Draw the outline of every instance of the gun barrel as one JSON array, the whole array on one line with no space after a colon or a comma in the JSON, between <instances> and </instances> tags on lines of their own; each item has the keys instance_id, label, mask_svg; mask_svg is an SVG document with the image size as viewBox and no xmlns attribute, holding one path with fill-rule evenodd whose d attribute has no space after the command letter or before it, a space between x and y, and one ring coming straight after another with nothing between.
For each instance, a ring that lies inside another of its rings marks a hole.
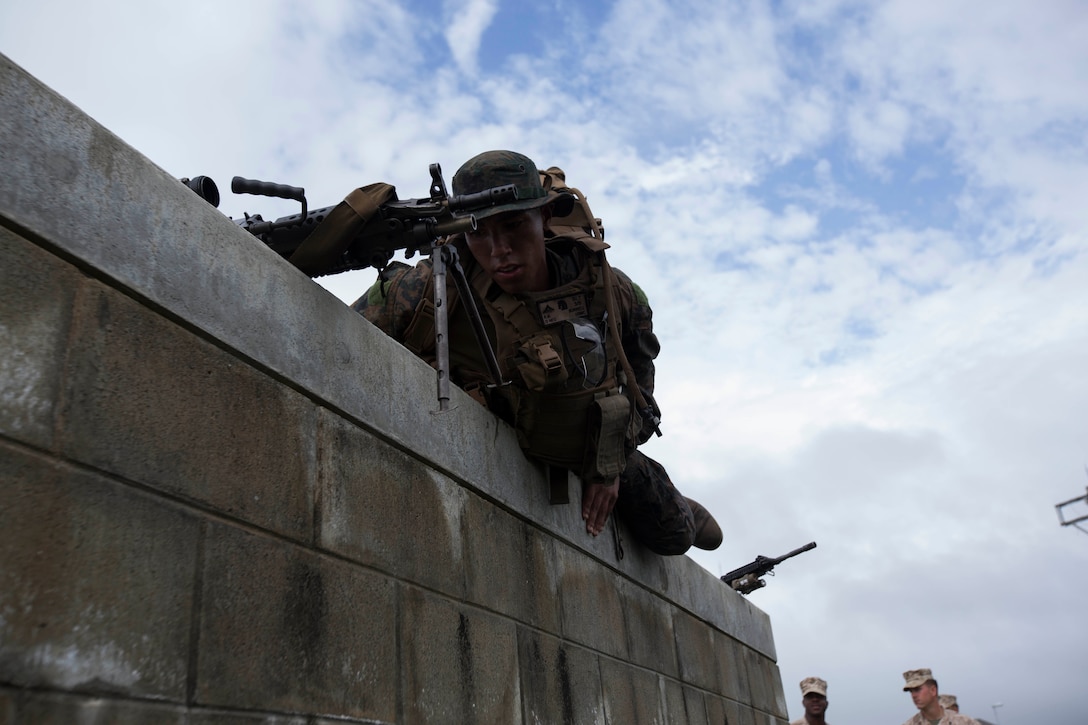
<instances>
[{"instance_id":1,"label":"gun barrel","mask_svg":"<svg viewBox=\"0 0 1088 725\"><path fill-rule=\"evenodd\" d=\"M477 222L475 216L469 215L462 217L456 217L436 223L433 228L433 233L435 237L448 236L477 230Z\"/></svg>"},{"instance_id":2,"label":"gun barrel","mask_svg":"<svg viewBox=\"0 0 1088 725\"><path fill-rule=\"evenodd\" d=\"M722 576L721 580L731 585L736 581L751 574L758 578L768 573L779 563L812 549L816 547L816 542L811 542L780 557L771 558L760 555L752 562L736 569Z\"/></svg>"},{"instance_id":3,"label":"gun barrel","mask_svg":"<svg viewBox=\"0 0 1088 725\"><path fill-rule=\"evenodd\" d=\"M792 551L780 558L780 561L784 561L786 559L791 558L814 548L816 548L816 542L811 542L807 544Z\"/></svg>"}]
</instances>

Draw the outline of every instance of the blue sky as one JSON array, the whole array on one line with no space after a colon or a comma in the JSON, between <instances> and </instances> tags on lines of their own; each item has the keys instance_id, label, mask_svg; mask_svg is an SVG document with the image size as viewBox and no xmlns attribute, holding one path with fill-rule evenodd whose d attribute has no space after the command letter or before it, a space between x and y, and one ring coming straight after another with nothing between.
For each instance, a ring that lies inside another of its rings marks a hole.
<instances>
[{"instance_id":1,"label":"blue sky","mask_svg":"<svg viewBox=\"0 0 1088 725\"><path fill-rule=\"evenodd\" d=\"M1088 652L1082 605L1088 596L1088 535L1059 525L1052 506L1085 491L1088 447L1088 243L1088 10L1080 0L1019 0L738 2L726 0L355 2L146 2L41 0L0 6L0 50L175 176L209 174L225 189L234 174L306 187L312 207L332 205L355 187L380 180L395 184L402 198L426 196L429 163L441 162L448 180L463 160L488 148L512 148L564 169L605 223L612 261L648 291L663 347L657 370L665 436L647 445L683 489L719 515L727 534L722 550L692 556L714 574L816 540L819 548L790 563L751 600L772 616L791 717L800 715L796 682L814 673L830 681L831 719L840 725L902 722L913 713L899 677L904 670L931 666L969 714L993 720L990 705L1002 701L1001 723L1083 724L1082 687ZM236 218L244 210L274 217L297 212L292 202L225 195L220 209ZM374 273L356 272L320 280L346 303L363 293Z\"/></svg>"}]
</instances>

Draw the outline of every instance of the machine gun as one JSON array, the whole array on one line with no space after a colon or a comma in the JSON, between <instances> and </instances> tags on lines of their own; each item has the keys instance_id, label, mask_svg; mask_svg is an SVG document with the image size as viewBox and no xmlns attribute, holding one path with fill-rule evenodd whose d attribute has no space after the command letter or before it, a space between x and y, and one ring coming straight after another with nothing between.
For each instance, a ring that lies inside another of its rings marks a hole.
<instances>
[{"instance_id":1,"label":"machine gun","mask_svg":"<svg viewBox=\"0 0 1088 725\"><path fill-rule=\"evenodd\" d=\"M232 220L312 278L370 267L383 270L396 251L403 250L408 259L418 253L428 253L439 238L476 229L476 221L472 212L517 200L517 191L514 185L499 186L468 195L449 196L439 163L429 166L431 178L430 197L398 200L394 186L386 184L373 184L355 190L338 205L308 211L304 188L237 177L232 179L231 192L288 199L301 202L301 213L267 221L259 214L244 213L244 218ZM214 206L218 206L219 190L210 177L181 178L181 182Z\"/></svg>"},{"instance_id":2,"label":"machine gun","mask_svg":"<svg viewBox=\"0 0 1088 725\"><path fill-rule=\"evenodd\" d=\"M748 594L757 589L763 587L767 584L761 577L769 574L773 575L773 568L780 563L816 547L816 542L811 542L775 559L760 555L752 562L734 570L721 577L721 580L743 594Z\"/></svg>"},{"instance_id":3,"label":"machine gun","mask_svg":"<svg viewBox=\"0 0 1088 725\"><path fill-rule=\"evenodd\" d=\"M244 213L244 218L233 221L312 278L375 266L381 273L397 250L404 250L408 259L418 252L431 254L436 282L435 292L439 408L446 411L449 399L449 353L447 344L447 315L445 275L450 272L462 296L469 297L469 288L455 246L435 243L444 237L477 229L473 212L518 200L516 185L498 186L468 195L449 196L439 163L429 166L431 180L429 198L398 200L394 187L381 182L354 190L338 205L308 211L304 188L234 177L231 186L233 192L289 199L301 202L301 213L266 222L260 215ZM502 385L501 372L475 305L466 305L477 340L495 385ZM217 208L219 201L218 188L209 177L180 178L182 183Z\"/></svg>"}]
</instances>

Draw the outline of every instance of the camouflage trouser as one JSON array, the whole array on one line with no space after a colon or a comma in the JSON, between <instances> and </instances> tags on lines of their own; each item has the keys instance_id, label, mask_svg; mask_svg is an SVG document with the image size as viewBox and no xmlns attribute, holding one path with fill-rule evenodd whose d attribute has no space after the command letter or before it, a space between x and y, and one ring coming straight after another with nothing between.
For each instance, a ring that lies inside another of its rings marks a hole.
<instances>
[{"instance_id":1,"label":"camouflage trouser","mask_svg":"<svg viewBox=\"0 0 1088 725\"><path fill-rule=\"evenodd\" d=\"M695 525L692 511L684 498L673 485L666 471L659 463L636 450L629 458L625 469L621 475L619 493L615 508L616 514L630 529L637 540L658 555L679 555L685 553L692 545L695 533Z\"/></svg>"}]
</instances>

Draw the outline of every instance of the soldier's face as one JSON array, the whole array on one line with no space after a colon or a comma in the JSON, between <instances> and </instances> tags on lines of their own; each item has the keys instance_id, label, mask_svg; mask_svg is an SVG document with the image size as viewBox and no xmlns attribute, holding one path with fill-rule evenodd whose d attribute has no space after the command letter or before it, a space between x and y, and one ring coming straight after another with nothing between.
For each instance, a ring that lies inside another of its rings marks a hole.
<instances>
[{"instance_id":1,"label":"soldier's face","mask_svg":"<svg viewBox=\"0 0 1088 725\"><path fill-rule=\"evenodd\" d=\"M825 696L814 692L803 695L803 704L806 715L819 716L824 714L828 706L828 702Z\"/></svg>"},{"instance_id":2,"label":"soldier's face","mask_svg":"<svg viewBox=\"0 0 1088 725\"><path fill-rule=\"evenodd\" d=\"M541 208L508 212L479 220L476 231L466 233L466 240L473 257L503 291L508 293L533 292L548 289L550 282L546 259L544 228L547 214Z\"/></svg>"},{"instance_id":3,"label":"soldier's face","mask_svg":"<svg viewBox=\"0 0 1088 725\"><path fill-rule=\"evenodd\" d=\"M920 686L914 688L910 688L909 692L915 705L918 709L924 709L930 705L937 697L937 687L932 683L928 682Z\"/></svg>"}]
</instances>

